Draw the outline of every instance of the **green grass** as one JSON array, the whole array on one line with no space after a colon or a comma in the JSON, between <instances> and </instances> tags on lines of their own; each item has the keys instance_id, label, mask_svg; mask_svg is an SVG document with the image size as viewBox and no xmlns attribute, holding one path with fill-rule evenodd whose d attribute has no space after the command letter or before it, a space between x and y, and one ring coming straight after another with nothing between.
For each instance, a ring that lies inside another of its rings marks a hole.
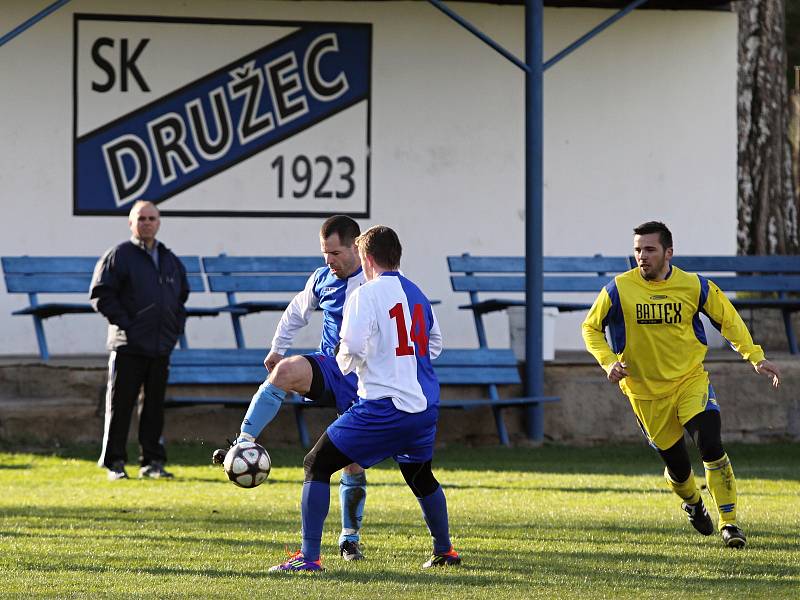
<instances>
[{"instance_id":1,"label":"green grass","mask_svg":"<svg viewBox=\"0 0 800 600\"><path fill-rule=\"evenodd\" d=\"M141 597L402 599L411 598L676 598L797 598L800 593L800 484L798 477L800 445L728 447L738 479L740 520L748 535L749 547L741 552L723 548L717 535L705 539L693 531L661 479L659 458L644 447L507 449L449 448L438 452L434 468L447 493L453 539L465 562L461 568L421 571L431 544L417 505L394 465L388 462L369 470L369 491L363 537L367 560L349 564L337 558L338 496L335 491L322 545L326 573L314 576L269 575L266 568L283 560L285 544L294 549L299 543L299 505L302 451L275 449L269 482L254 490L242 490L225 481L221 470L206 464L211 448L200 446L171 446L171 465L177 480L106 482L104 472L95 466L95 448L70 448L54 454L0 453L0 597Z\"/></svg>"}]
</instances>

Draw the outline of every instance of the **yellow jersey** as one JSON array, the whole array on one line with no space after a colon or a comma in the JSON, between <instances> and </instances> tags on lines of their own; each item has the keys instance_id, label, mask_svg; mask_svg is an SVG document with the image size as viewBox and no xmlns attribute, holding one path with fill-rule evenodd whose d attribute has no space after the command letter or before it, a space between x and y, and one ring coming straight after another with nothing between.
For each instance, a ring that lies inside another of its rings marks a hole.
<instances>
[{"instance_id":1,"label":"yellow jersey","mask_svg":"<svg viewBox=\"0 0 800 600\"><path fill-rule=\"evenodd\" d=\"M739 354L754 365L764 360L764 352L753 340L743 320L720 288L705 277L671 266L664 281L649 281L642 277L638 268L616 276L599 294L582 324L582 333L586 347L607 373L616 361L625 363L628 374L618 385L626 395L644 399L654 399L668 396L684 379L704 372L703 362L707 351L707 342L700 314L704 313ZM609 331L610 346L605 337L606 327Z\"/></svg>"}]
</instances>

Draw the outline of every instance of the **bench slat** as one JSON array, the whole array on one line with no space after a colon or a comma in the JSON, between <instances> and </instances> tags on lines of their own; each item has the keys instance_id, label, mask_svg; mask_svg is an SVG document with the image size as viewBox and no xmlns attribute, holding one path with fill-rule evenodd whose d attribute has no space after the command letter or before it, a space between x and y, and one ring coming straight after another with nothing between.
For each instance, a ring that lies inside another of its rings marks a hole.
<instances>
[{"instance_id":1,"label":"bench slat","mask_svg":"<svg viewBox=\"0 0 800 600\"><path fill-rule=\"evenodd\" d=\"M717 256L679 256L674 256L670 263L684 270L696 272L737 272L741 273L748 272L771 273L800 273L800 256L786 255L767 255Z\"/></svg>"},{"instance_id":2,"label":"bench slat","mask_svg":"<svg viewBox=\"0 0 800 600\"><path fill-rule=\"evenodd\" d=\"M205 365L255 365L260 366L269 350L260 348L244 349L231 348L227 349L213 349L192 348L188 349L176 349L171 356L171 365L176 366ZM433 363L434 367L462 367L467 368L496 366L516 368L517 361L511 349L446 349ZM289 355L314 353L316 349L306 349L291 349Z\"/></svg>"},{"instance_id":3,"label":"bench slat","mask_svg":"<svg viewBox=\"0 0 800 600\"><path fill-rule=\"evenodd\" d=\"M544 396L540 397L531 397L501 398L497 400L485 399L467 399L463 400L451 399L446 399L440 400L440 408L458 408L467 409L485 406L492 407L499 407L520 406L543 403L559 402L561 398L555 397Z\"/></svg>"},{"instance_id":4,"label":"bench slat","mask_svg":"<svg viewBox=\"0 0 800 600\"><path fill-rule=\"evenodd\" d=\"M451 276L451 282L453 290L459 292L512 292L525 293L525 278L521 276L464 276ZM593 276L588 275L574 277L544 276L543 282L544 292L598 292L611 280L611 276Z\"/></svg>"},{"instance_id":5,"label":"bench slat","mask_svg":"<svg viewBox=\"0 0 800 600\"><path fill-rule=\"evenodd\" d=\"M221 366L203 365L185 365L171 364L168 382L173 385L216 384L224 385L233 384L260 384L267 376L266 368L259 361L250 365L230 364ZM440 383L447 385L519 384L521 380L517 367L468 368L447 366L433 366Z\"/></svg>"},{"instance_id":6,"label":"bench slat","mask_svg":"<svg viewBox=\"0 0 800 600\"><path fill-rule=\"evenodd\" d=\"M724 291L736 292L745 291L755 292L796 291L800 291L800 276L782 275L765 275L761 276L753 275L743 275L739 276L713 276L709 278L715 283Z\"/></svg>"},{"instance_id":7,"label":"bench slat","mask_svg":"<svg viewBox=\"0 0 800 600\"><path fill-rule=\"evenodd\" d=\"M51 274L74 273L92 273L98 257L73 256L67 257L24 256L2 258L3 269L5 274Z\"/></svg>"},{"instance_id":8,"label":"bench slat","mask_svg":"<svg viewBox=\"0 0 800 600\"><path fill-rule=\"evenodd\" d=\"M88 296L91 280L91 273L84 274L50 274L46 275L30 274L21 275L15 274L6 274L5 280L8 293L82 293Z\"/></svg>"},{"instance_id":9,"label":"bench slat","mask_svg":"<svg viewBox=\"0 0 800 600\"><path fill-rule=\"evenodd\" d=\"M18 256L1 258L4 273L21 274L51 274L74 273L92 273L99 257L79 256ZM180 256L179 258L184 265L187 273L202 273L200 256Z\"/></svg>"},{"instance_id":10,"label":"bench slat","mask_svg":"<svg viewBox=\"0 0 800 600\"><path fill-rule=\"evenodd\" d=\"M543 272L600 273L607 273L614 274L623 272L630 269L628 256L595 256L591 257L571 256L544 256L543 261ZM508 256L504 257L490 256L451 256L447 258L450 272L464 272L479 273L483 272L500 273L526 273L525 258L520 256Z\"/></svg>"},{"instance_id":11,"label":"bench slat","mask_svg":"<svg viewBox=\"0 0 800 600\"><path fill-rule=\"evenodd\" d=\"M210 256L202 258L206 273L211 274L256 273L305 273L307 278L309 274L318 268L325 266L324 260L319 256L276 257L262 256Z\"/></svg>"},{"instance_id":12,"label":"bench slat","mask_svg":"<svg viewBox=\"0 0 800 600\"><path fill-rule=\"evenodd\" d=\"M88 296L91 283L92 273L82 274L6 274L5 280L8 293L82 293ZM188 274L187 278L192 292L205 292L205 285L201 275Z\"/></svg>"},{"instance_id":13,"label":"bench slat","mask_svg":"<svg viewBox=\"0 0 800 600\"><path fill-rule=\"evenodd\" d=\"M297 293L303 289L308 279L308 275L212 275L208 275L209 289L213 292L292 292Z\"/></svg>"}]
</instances>

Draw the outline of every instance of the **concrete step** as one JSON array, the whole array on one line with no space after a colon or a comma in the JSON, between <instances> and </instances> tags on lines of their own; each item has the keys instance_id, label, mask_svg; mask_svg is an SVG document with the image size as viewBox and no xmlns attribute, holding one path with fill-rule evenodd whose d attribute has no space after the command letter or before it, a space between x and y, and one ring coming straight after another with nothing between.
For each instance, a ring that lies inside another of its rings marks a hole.
<instances>
[{"instance_id":1,"label":"concrete step","mask_svg":"<svg viewBox=\"0 0 800 600\"><path fill-rule=\"evenodd\" d=\"M103 357L53 361L46 364L36 360L9 360L5 356L0 362L0 440L37 439L46 444L65 444L73 442L101 442L103 427L102 411L98 412L99 396L105 385L106 373ZM751 366L727 352L724 360L718 358L705 363L722 410L723 441L767 442L778 440L800 440L800 357L777 353L770 358L782 369L784 382L778 390L772 389L767 379L756 374ZM570 362L562 359L545 364L544 395L560 397L562 401L545 406L545 435L547 440L572 445L586 445L614 442L644 442L628 402L615 385L610 384L599 367L586 361ZM169 441L206 441L212 446L237 433L245 407L194 406L169 408L166 415L165 438ZM442 410L437 440L442 443L497 444L493 414L488 407L469 411ZM264 433L265 442L274 446L298 444L294 410L284 409ZM513 443L525 443L525 409L506 409L503 414ZM335 417L332 409L308 409L304 414L314 440ZM235 395L247 398L253 391L244 386L233 388L195 388L209 395ZM444 398L475 397L481 392L445 386L441 391ZM501 396L519 395L520 390L503 389ZM138 427L134 417L130 432L133 440ZM170 389L168 393L178 394L188 390Z\"/></svg>"}]
</instances>

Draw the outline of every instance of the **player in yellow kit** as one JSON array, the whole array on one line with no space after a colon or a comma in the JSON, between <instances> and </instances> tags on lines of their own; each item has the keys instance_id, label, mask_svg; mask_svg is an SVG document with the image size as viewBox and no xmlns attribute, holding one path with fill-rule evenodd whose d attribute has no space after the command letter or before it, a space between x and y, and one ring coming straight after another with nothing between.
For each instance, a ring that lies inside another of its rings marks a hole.
<instances>
[{"instance_id":1,"label":"player in yellow kit","mask_svg":"<svg viewBox=\"0 0 800 600\"><path fill-rule=\"evenodd\" d=\"M771 378L774 388L780 385L780 371L765 356L760 346L754 344L746 325L725 295L713 282L697 274L685 272L669 264L673 254L672 234L662 222L647 222L634 229L634 250L638 267L617 276L600 292L582 325L583 336L587 349L604 369L609 380L619 386L630 402L641 428L666 464L665 475L668 485L679 497L692 525L703 535L712 535L714 526L704 506L695 481L684 436L684 428L697 444L704 465L707 485L719 512L718 528L726 547L743 548L747 540L736 520L736 484L730 461L722 446L720 409L703 362L708 347L700 314L705 314L744 359L752 364L756 372ZM610 347L605 336L606 327L609 331Z\"/></svg>"}]
</instances>

